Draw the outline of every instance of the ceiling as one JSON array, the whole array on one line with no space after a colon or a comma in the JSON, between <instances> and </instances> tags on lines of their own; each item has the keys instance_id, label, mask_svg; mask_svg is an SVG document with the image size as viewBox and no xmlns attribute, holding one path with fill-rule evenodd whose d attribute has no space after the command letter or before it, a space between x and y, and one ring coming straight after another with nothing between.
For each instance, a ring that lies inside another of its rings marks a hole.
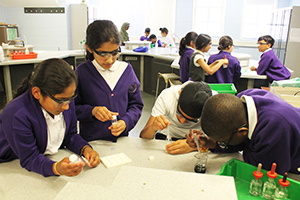
<instances>
[{"instance_id":1,"label":"ceiling","mask_svg":"<svg viewBox=\"0 0 300 200\"><path fill-rule=\"evenodd\" d=\"M57 0L0 0L0 5L4 7L55 7L59 6L57 2Z\"/></svg>"}]
</instances>

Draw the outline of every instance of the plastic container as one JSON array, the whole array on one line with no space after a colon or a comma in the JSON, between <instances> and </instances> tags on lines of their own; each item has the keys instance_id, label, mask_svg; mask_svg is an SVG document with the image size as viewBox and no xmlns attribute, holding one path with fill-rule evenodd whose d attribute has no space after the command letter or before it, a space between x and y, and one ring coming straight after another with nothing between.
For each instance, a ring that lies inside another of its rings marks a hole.
<instances>
[{"instance_id":1,"label":"plastic container","mask_svg":"<svg viewBox=\"0 0 300 200\"><path fill-rule=\"evenodd\" d=\"M238 92L237 91L233 83L217 84L213 83L215 84L209 83L211 84L207 84L212 88L210 89L217 91L219 93L229 93L234 95Z\"/></svg>"},{"instance_id":2,"label":"plastic container","mask_svg":"<svg viewBox=\"0 0 300 200\"><path fill-rule=\"evenodd\" d=\"M29 52L27 55L25 52L22 52L18 53L11 53L9 54L12 59L30 59L37 58L37 56L38 54L34 52Z\"/></svg>"},{"instance_id":3,"label":"plastic container","mask_svg":"<svg viewBox=\"0 0 300 200\"><path fill-rule=\"evenodd\" d=\"M253 177L253 171L257 170L256 169L256 166L251 165L242 161L234 159L231 159L231 160L224 164L218 174L219 175L233 176L235 180L235 182L237 193L238 199L242 200L261 199L265 199L261 196L252 196L249 192L249 186L251 181ZM290 181L289 190L289 195L288 199L293 200L299 200L300 194L300 182L288 178L286 179ZM262 169L261 171L264 175L261 179L264 183L268 178L267 174L267 170ZM278 180L283 178L283 176L279 174L275 180L276 183L278 183ZM279 184L277 184L278 188Z\"/></svg>"}]
</instances>

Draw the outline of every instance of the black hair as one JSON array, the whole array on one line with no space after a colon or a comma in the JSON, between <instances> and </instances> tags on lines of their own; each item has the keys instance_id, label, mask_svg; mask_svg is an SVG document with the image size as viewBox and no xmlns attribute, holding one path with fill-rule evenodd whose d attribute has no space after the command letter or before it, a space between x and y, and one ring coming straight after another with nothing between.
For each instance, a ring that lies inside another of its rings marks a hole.
<instances>
[{"instance_id":1,"label":"black hair","mask_svg":"<svg viewBox=\"0 0 300 200\"><path fill-rule=\"evenodd\" d=\"M191 41L195 42L195 38L196 39L198 35L196 32L190 31L192 32L187 33L185 37L184 37L180 40L179 51L179 55L181 56L185 50L186 48L186 46L190 45Z\"/></svg>"},{"instance_id":2,"label":"black hair","mask_svg":"<svg viewBox=\"0 0 300 200\"><path fill-rule=\"evenodd\" d=\"M258 38L258 42L262 40L266 41L267 44L271 44L271 48L272 48L275 42L275 40L269 35L265 35L263 36L262 36Z\"/></svg>"},{"instance_id":3,"label":"black hair","mask_svg":"<svg viewBox=\"0 0 300 200\"><path fill-rule=\"evenodd\" d=\"M201 120L201 126L205 134L212 138L216 140L222 140L230 135L239 127L243 124L247 124L247 114L246 107L242 101L236 96L231 94L218 94L209 98L205 103L202 111Z\"/></svg>"},{"instance_id":4,"label":"black hair","mask_svg":"<svg viewBox=\"0 0 300 200\"><path fill-rule=\"evenodd\" d=\"M145 31L146 33L150 33L151 29L150 28L146 28Z\"/></svg>"},{"instance_id":5,"label":"black hair","mask_svg":"<svg viewBox=\"0 0 300 200\"><path fill-rule=\"evenodd\" d=\"M155 34L151 34L149 37L150 41L151 39L155 39L156 37L156 35Z\"/></svg>"},{"instance_id":6,"label":"black hair","mask_svg":"<svg viewBox=\"0 0 300 200\"><path fill-rule=\"evenodd\" d=\"M200 50L208 45L211 41L211 37L209 35L205 34L200 34L195 41L196 49Z\"/></svg>"},{"instance_id":7,"label":"black hair","mask_svg":"<svg viewBox=\"0 0 300 200\"><path fill-rule=\"evenodd\" d=\"M167 33L169 32L168 29L165 27L158 29L163 33L169 34Z\"/></svg>"},{"instance_id":8,"label":"black hair","mask_svg":"<svg viewBox=\"0 0 300 200\"><path fill-rule=\"evenodd\" d=\"M119 33L118 29L114 23L112 21L108 20L96 20L88 26L86 32L86 45L92 50L94 50L100 47L103 43L108 42L114 43L119 45L121 40L121 37ZM88 59L93 60L94 58L93 53L90 53L87 49L86 51L86 59Z\"/></svg>"},{"instance_id":9,"label":"black hair","mask_svg":"<svg viewBox=\"0 0 300 200\"><path fill-rule=\"evenodd\" d=\"M219 39L219 43L218 50L223 51L221 50L229 49L229 46L233 46L233 41L231 37L229 36L223 36Z\"/></svg>"},{"instance_id":10,"label":"black hair","mask_svg":"<svg viewBox=\"0 0 300 200\"><path fill-rule=\"evenodd\" d=\"M77 84L77 77L74 71L69 64L65 61L61 59L55 58L45 60L37 65L29 75L22 81L22 85L17 89L14 95L14 99L19 96L29 89L36 87L40 88L42 96L46 96L46 92L53 95L60 94L64 92L64 90L74 82Z\"/></svg>"}]
</instances>

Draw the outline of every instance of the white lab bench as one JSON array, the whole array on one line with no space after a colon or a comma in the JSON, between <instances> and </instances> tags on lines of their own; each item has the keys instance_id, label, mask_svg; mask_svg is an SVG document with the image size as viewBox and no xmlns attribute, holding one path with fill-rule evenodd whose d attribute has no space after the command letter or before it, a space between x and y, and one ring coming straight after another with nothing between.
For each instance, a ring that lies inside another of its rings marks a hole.
<instances>
[{"instance_id":1,"label":"white lab bench","mask_svg":"<svg viewBox=\"0 0 300 200\"><path fill-rule=\"evenodd\" d=\"M208 157L207 170L205 174L199 174L194 172L194 168L196 161L194 156L196 152L178 155L172 155L165 153L164 148L167 143L163 140L157 140L128 137L120 137L116 143L99 140L90 142L94 149L99 153L100 157L124 153L133 161L128 164L107 169L103 164L91 169L85 166L83 170L78 176L72 177L63 176L46 178L39 174L28 171L21 167L18 159L4 163L0 163L0 199L41 199L45 200L60 199L81 199L82 195L87 199L187 199L181 196L186 195L191 199L237 199L234 195L232 196L233 191L232 180L226 179L232 177L225 177L216 175L221 169L222 165L233 158L242 160L242 153L215 154L210 152L207 153ZM72 154L70 151L61 149L57 154L48 157L55 161L61 161L64 157L68 157ZM289 173L289 178L299 181L300 175ZM217 195L222 195L224 196L218 198ZM224 194L229 191L228 195ZM148 159L151 155L152 159Z\"/></svg>"}]
</instances>

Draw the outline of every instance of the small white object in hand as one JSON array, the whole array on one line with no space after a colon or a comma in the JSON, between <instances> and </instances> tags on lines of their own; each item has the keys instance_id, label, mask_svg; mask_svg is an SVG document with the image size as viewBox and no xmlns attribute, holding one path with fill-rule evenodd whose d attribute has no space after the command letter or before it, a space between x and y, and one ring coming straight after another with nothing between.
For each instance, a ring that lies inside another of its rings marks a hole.
<instances>
[{"instance_id":1,"label":"small white object in hand","mask_svg":"<svg viewBox=\"0 0 300 200\"><path fill-rule=\"evenodd\" d=\"M75 154L73 154L69 156L70 164L81 162L81 158L80 158Z\"/></svg>"}]
</instances>

